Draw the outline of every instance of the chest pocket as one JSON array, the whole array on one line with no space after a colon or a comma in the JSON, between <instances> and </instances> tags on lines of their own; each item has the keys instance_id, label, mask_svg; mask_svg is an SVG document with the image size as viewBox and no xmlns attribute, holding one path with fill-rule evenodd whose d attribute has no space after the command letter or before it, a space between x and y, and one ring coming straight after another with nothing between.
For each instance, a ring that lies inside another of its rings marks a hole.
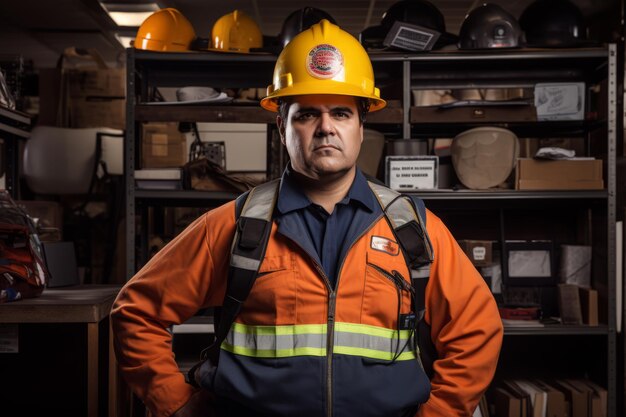
<instances>
[{"instance_id":1,"label":"chest pocket","mask_svg":"<svg viewBox=\"0 0 626 417\"><path fill-rule=\"evenodd\" d=\"M410 283L407 279L406 265L402 253L394 255L384 252L373 250L368 250L366 256L366 263L361 323L395 329L397 325L398 314L408 314L411 309Z\"/></svg>"},{"instance_id":2,"label":"chest pocket","mask_svg":"<svg viewBox=\"0 0 626 417\"><path fill-rule=\"evenodd\" d=\"M294 324L296 311L296 277L292 254L266 257L261 264L258 275L238 321L251 325L258 324L270 325L277 324Z\"/></svg>"}]
</instances>

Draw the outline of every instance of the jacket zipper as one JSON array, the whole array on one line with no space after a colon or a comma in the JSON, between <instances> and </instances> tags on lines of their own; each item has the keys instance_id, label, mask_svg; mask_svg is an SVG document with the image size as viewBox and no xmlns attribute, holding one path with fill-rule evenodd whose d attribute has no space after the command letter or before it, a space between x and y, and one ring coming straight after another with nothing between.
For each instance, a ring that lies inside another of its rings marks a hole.
<instances>
[{"instance_id":1,"label":"jacket zipper","mask_svg":"<svg viewBox=\"0 0 626 417\"><path fill-rule=\"evenodd\" d=\"M329 289L328 311L327 320L327 353L326 357L327 361L327 374L326 378L327 400L327 416L332 417L332 365L334 338L335 311L336 309L336 292L332 287L330 281L323 270L323 269L317 262L313 262L317 271L324 279Z\"/></svg>"},{"instance_id":2,"label":"jacket zipper","mask_svg":"<svg viewBox=\"0 0 626 417\"><path fill-rule=\"evenodd\" d=\"M345 259L342 259L337 272L337 278L333 289L329 279L319 264L309 255L317 271L323 279L329 291L327 326L327 376L326 380L327 386L327 417L332 417L332 408L333 403L332 398L332 354L334 346L334 332L335 322L336 300L336 293L335 288L338 288L339 280ZM346 252L346 256L354 244L376 224L385 215L382 212L381 216L377 217L367 228L356 237ZM306 253L308 253L297 241L290 239Z\"/></svg>"},{"instance_id":3,"label":"jacket zipper","mask_svg":"<svg viewBox=\"0 0 626 417\"><path fill-rule=\"evenodd\" d=\"M334 326L336 297L336 293L333 288L329 301L328 333L327 352L327 417L332 417L332 353L334 346ZM335 288L338 288L340 278L345 259L355 243L373 227L384 215L384 213L378 217L363 231L355 238L346 252L346 256L342 259L337 272Z\"/></svg>"},{"instance_id":4,"label":"jacket zipper","mask_svg":"<svg viewBox=\"0 0 626 417\"><path fill-rule=\"evenodd\" d=\"M327 353L326 357L327 361L327 375L326 379L327 391L327 416L332 417L332 349L334 342L334 327L335 317L336 293L331 284L330 280L327 276L322 267L309 254L309 256L317 272L322 278L328 289L329 294L327 322ZM292 239L291 240L306 253L308 253L299 243Z\"/></svg>"}]
</instances>

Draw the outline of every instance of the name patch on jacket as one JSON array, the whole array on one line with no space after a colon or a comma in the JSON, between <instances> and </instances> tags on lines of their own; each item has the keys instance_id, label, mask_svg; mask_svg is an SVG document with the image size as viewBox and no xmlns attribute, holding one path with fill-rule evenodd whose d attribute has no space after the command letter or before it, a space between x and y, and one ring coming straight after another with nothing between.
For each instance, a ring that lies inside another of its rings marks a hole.
<instances>
[{"instance_id":1,"label":"name patch on jacket","mask_svg":"<svg viewBox=\"0 0 626 417\"><path fill-rule=\"evenodd\" d=\"M371 243L371 248L375 250L381 251L396 256L399 252L399 247L397 243L391 240L384 237L376 236L372 236Z\"/></svg>"}]
</instances>

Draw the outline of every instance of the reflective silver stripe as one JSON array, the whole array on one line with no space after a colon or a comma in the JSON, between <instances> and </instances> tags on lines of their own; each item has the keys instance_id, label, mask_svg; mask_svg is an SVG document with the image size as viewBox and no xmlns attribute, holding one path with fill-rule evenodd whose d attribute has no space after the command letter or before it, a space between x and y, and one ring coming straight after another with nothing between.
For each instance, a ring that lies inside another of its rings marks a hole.
<instances>
[{"instance_id":1,"label":"reflective silver stripe","mask_svg":"<svg viewBox=\"0 0 626 417\"><path fill-rule=\"evenodd\" d=\"M383 209L386 213L388 218L392 224L393 228L396 229L416 218L415 210L413 208L410 202L405 198L398 198L400 194L390 189L371 182L369 182L370 187L376 195Z\"/></svg>"},{"instance_id":2,"label":"reflective silver stripe","mask_svg":"<svg viewBox=\"0 0 626 417\"><path fill-rule=\"evenodd\" d=\"M221 346L223 350L244 356L270 358L301 356L324 356L326 352L326 336L327 324L311 325L251 326L238 323L234 323ZM409 331L396 331L380 327L341 322L336 323L333 352L340 354L386 360L407 360L415 358L415 347Z\"/></svg>"},{"instance_id":3,"label":"reflective silver stripe","mask_svg":"<svg viewBox=\"0 0 626 417\"><path fill-rule=\"evenodd\" d=\"M230 265L233 267L247 270L258 271L261 261L251 258L244 257L233 253L231 256Z\"/></svg>"},{"instance_id":4,"label":"reflective silver stripe","mask_svg":"<svg viewBox=\"0 0 626 417\"><path fill-rule=\"evenodd\" d=\"M392 203L387 209L387 214L395 229L397 229L403 225L417 218L414 210L410 202L405 198L399 198Z\"/></svg>"},{"instance_id":5,"label":"reflective silver stripe","mask_svg":"<svg viewBox=\"0 0 626 417\"><path fill-rule=\"evenodd\" d=\"M233 346L243 347L255 350L287 350L306 347L317 348L325 348L326 342L326 334L312 334L308 333L302 334L270 335L266 334L246 333L241 333L231 330L225 339L227 343Z\"/></svg>"},{"instance_id":6,"label":"reflective silver stripe","mask_svg":"<svg viewBox=\"0 0 626 417\"><path fill-rule=\"evenodd\" d=\"M368 181L369 186L373 191L378 199L381 206L384 209L398 196L401 194L384 186Z\"/></svg>"},{"instance_id":7,"label":"reflective silver stripe","mask_svg":"<svg viewBox=\"0 0 626 417\"><path fill-rule=\"evenodd\" d=\"M418 269L411 269L411 278L428 278L430 275L430 264L427 265Z\"/></svg>"},{"instance_id":8,"label":"reflective silver stripe","mask_svg":"<svg viewBox=\"0 0 626 417\"><path fill-rule=\"evenodd\" d=\"M398 339L396 338L381 337L358 333L335 331L335 339L334 344L335 348L340 347L355 348L359 348L383 352L386 353L395 353L397 349L398 351L407 344L407 346L404 350L412 350L413 346L412 338L408 343L406 337Z\"/></svg>"},{"instance_id":9,"label":"reflective silver stripe","mask_svg":"<svg viewBox=\"0 0 626 417\"><path fill-rule=\"evenodd\" d=\"M242 217L255 218L270 221L275 200L278 194L277 190L280 180L274 180L260 185L252 189L242 209L241 215Z\"/></svg>"}]
</instances>

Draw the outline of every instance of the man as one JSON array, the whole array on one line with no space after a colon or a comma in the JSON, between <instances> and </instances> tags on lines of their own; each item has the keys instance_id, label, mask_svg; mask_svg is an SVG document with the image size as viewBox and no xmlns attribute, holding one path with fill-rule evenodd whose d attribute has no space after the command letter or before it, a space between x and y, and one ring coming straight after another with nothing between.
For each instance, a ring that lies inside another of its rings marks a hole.
<instances>
[{"instance_id":1,"label":"man","mask_svg":"<svg viewBox=\"0 0 626 417\"><path fill-rule=\"evenodd\" d=\"M118 361L128 383L156 417L224 415L231 416L470 416L493 376L501 344L502 326L490 291L440 220L428 211L426 218L428 252L434 256L425 293L426 307L425 318L437 355L431 379L427 376L413 341L415 326L415 294L406 257L374 190L355 165L363 136L363 121L367 112L383 108L368 55L352 36L325 20L292 39L278 59L273 81L261 106L278 113L277 124L291 161L277 188L268 194L271 208L271 232L253 287L221 347L218 366L207 360L190 377L200 390L186 384L173 359L167 326L185 321L201 308L223 305L230 266L250 263L234 256L242 235L235 237L237 211L255 210L259 186L239 206L232 202L203 215L163 249L121 290L112 313Z\"/></svg>"}]
</instances>

